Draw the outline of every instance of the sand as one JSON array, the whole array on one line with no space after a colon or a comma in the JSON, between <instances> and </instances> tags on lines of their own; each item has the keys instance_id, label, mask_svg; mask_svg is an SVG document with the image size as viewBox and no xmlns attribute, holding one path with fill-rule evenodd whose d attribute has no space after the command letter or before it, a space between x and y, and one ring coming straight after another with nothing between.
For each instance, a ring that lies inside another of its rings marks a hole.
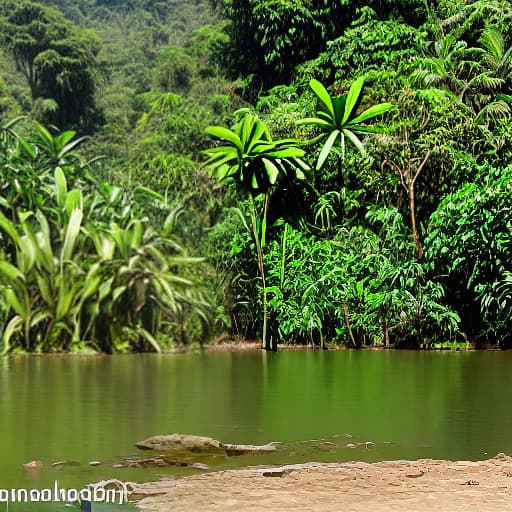
<instances>
[{"instance_id":1,"label":"sand","mask_svg":"<svg viewBox=\"0 0 512 512\"><path fill-rule=\"evenodd\" d=\"M512 511L512 458L502 453L487 461L449 461L425 459L414 461L398 461L371 463L356 462L336 464L318 464L314 463L276 468L252 468L214 472L138 485L138 497L145 496L136 506L147 512L204 512L209 511L292 512L357 512L472 511L485 512Z\"/></svg>"}]
</instances>

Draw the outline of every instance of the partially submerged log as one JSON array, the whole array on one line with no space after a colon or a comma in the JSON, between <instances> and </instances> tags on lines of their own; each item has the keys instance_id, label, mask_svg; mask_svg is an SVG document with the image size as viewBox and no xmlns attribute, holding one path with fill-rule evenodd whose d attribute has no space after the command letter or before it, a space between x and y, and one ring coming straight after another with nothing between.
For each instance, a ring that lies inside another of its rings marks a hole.
<instances>
[{"instance_id":1,"label":"partially submerged log","mask_svg":"<svg viewBox=\"0 0 512 512\"><path fill-rule=\"evenodd\" d=\"M248 454L252 454L272 452L277 451L277 447L280 443L272 442L264 445L257 445L235 444L229 444L221 443L221 446L225 449L227 456L234 456Z\"/></svg>"},{"instance_id":2,"label":"partially submerged log","mask_svg":"<svg viewBox=\"0 0 512 512\"><path fill-rule=\"evenodd\" d=\"M229 444L221 442L213 438L191 435L175 434L168 435L157 435L136 443L137 447L144 450L185 452L200 453L210 453L212 454L223 453L228 456L272 452L276 451L279 444L274 442L263 445Z\"/></svg>"}]
</instances>

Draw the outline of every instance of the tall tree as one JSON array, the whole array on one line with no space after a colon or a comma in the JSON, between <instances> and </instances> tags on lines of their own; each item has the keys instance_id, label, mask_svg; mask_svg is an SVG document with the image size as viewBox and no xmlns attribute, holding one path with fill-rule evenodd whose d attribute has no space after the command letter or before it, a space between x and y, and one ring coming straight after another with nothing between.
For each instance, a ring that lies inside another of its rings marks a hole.
<instances>
[{"instance_id":1,"label":"tall tree","mask_svg":"<svg viewBox=\"0 0 512 512\"><path fill-rule=\"evenodd\" d=\"M53 100L56 104L56 108L47 111L45 120L56 124L63 128L84 124L94 110L94 98L99 71L97 56L100 49L99 39L93 31L79 29L65 19L59 11L30 0L4 0L0 5L0 40L7 48L14 58L17 66L26 78L34 101L48 99Z\"/></svg>"},{"instance_id":2,"label":"tall tree","mask_svg":"<svg viewBox=\"0 0 512 512\"><path fill-rule=\"evenodd\" d=\"M271 341L267 337L268 309L264 257L267 217L271 195L277 188L294 179L304 179L304 171L309 170L308 166L302 159L306 151L296 146L297 141L289 139L273 140L266 124L252 114L248 113L231 130L220 126L209 126L206 132L219 139L221 143L204 152L210 157L206 162L213 174L219 181L234 180L239 191L250 196L252 206L251 213L252 234L256 249L259 269L262 284L263 320L262 339L265 350L277 350L277 342L275 338ZM253 198L264 196L262 213L258 212Z\"/></svg>"}]
</instances>

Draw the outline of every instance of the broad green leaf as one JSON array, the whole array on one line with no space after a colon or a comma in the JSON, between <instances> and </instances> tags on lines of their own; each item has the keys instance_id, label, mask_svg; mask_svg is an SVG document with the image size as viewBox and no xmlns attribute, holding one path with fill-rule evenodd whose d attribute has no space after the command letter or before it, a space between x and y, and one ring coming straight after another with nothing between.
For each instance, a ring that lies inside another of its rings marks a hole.
<instances>
[{"instance_id":1,"label":"broad green leaf","mask_svg":"<svg viewBox=\"0 0 512 512\"><path fill-rule=\"evenodd\" d=\"M194 283L188 279L182 277L169 272L167 272L162 274L165 279L165 284L168 286L170 282L186 286L192 286ZM170 287L165 291L169 294ZM162 284L164 281L161 279L158 280ZM174 292L170 292L170 295L174 295Z\"/></svg>"},{"instance_id":2,"label":"broad green leaf","mask_svg":"<svg viewBox=\"0 0 512 512\"><path fill-rule=\"evenodd\" d=\"M380 103L382 104L375 105L367 109L362 113L355 118L351 120L349 124L356 124L361 123L372 118L385 113L392 109L394 105L390 103Z\"/></svg>"},{"instance_id":3,"label":"broad green leaf","mask_svg":"<svg viewBox=\"0 0 512 512\"><path fill-rule=\"evenodd\" d=\"M52 315L48 312L42 311L38 311L40 312L35 313L31 319L30 324L31 329L41 322L52 318Z\"/></svg>"},{"instance_id":4,"label":"broad green leaf","mask_svg":"<svg viewBox=\"0 0 512 512\"><path fill-rule=\"evenodd\" d=\"M80 298L82 302L86 301L88 299L98 291L100 285L102 280L101 276L95 276L87 279L84 289L82 291Z\"/></svg>"},{"instance_id":5,"label":"broad green leaf","mask_svg":"<svg viewBox=\"0 0 512 512\"><path fill-rule=\"evenodd\" d=\"M54 145L54 138L46 128L36 121L34 121L34 124L38 133L38 134L45 144L46 149L53 149Z\"/></svg>"},{"instance_id":6,"label":"broad green leaf","mask_svg":"<svg viewBox=\"0 0 512 512\"><path fill-rule=\"evenodd\" d=\"M61 167L56 167L54 175L56 190L57 201L59 206L62 207L64 206L68 190L67 187L67 181L64 173Z\"/></svg>"},{"instance_id":7,"label":"broad green leaf","mask_svg":"<svg viewBox=\"0 0 512 512\"><path fill-rule=\"evenodd\" d=\"M98 301L101 302L110 295L112 289L112 285L114 280L114 277L110 277L110 278L103 282L99 288L99 292Z\"/></svg>"},{"instance_id":8,"label":"broad green leaf","mask_svg":"<svg viewBox=\"0 0 512 512\"><path fill-rule=\"evenodd\" d=\"M36 279L38 286L40 295L48 306L53 307L57 298L52 290L52 284L54 284L49 281L52 279L52 276L48 277L40 275L36 275Z\"/></svg>"},{"instance_id":9,"label":"broad green leaf","mask_svg":"<svg viewBox=\"0 0 512 512\"><path fill-rule=\"evenodd\" d=\"M247 147L247 152L250 152L251 150L257 142L262 140L262 135L268 135L264 140L270 139L270 135L268 133L265 126L262 122L258 122L255 126Z\"/></svg>"},{"instance_id":10,"label":"broad green leaf","mask_svg":"<svg viewBox=\"0 0 512 512\"><path fill-rule=\"evenodd\" d=\"M36 154L36 150L27 140L20 136L16 134L16 137L19 145L25 154L32 158L35 158Z\"/></svg>"},{"instance_id":11,"label":"broad green leaf","mask_svg":"<svg viewBox=\"0 0 512 512\"><path fill-rule=\"evenodd\" d=\"M7 305L13 309L19 315L24 319L28 317L29 310L28 310L26 305L23 302L11 288L4 289L4 293L7 303Z\"/></svg>"},{"instance_id":12,"label":"broad green leaf","mask_svg":"<svg viewBox=\"0 0 512 512\"><path fill-rule=\"evenodd\" d=\"M334 123L337 128L343 127L343 121L346 111L347 99L347 95L342 95L337 97L333 98L333 104L335 115ZM322 112L317 113L322 117Z\"/></svg>"},{"instance_id":13,"label":"broad green leaf","mask_svg":"<svg viewBox=\"0 0 512 512\"><path fill-rule=\"evenodd\" d=\"M333 130L330 134L323 146L320 152L316 167L318 171L323 165L328 155L331 150L333 145L337 138L340 134L340 130Z\"/></svg>"},{"instance_id":14,"label":"broad green leaf","mask_svg":"<svg viewBox=\"0 0 512 512\"><path fill-rule=\"evenodd\" d=\"M0 261L0 277L4 277L8 281L13 281L17 279L22 280L20 281L25 281L25 276L18 268L6 261Z\"/></svg>"},{"instance_id":15,"label":"broad green leaf","mask_svg":"<svg viewBox=\"0 0 512 512\"><path fill-rule=\"evenodd\" d=\"M279 176L279 170L277 166L270 160L266 158L263 158L262 160L266 169L268 178L271 185L275 185Z\"/></svg>"},{"instance_id":16,"label":"broad green leaf","mask_svg":"<svg viewBox=\"0 0 512 512\"><path fill-rule=\"evenodd\" d=\"M116 302L121 295L126 291L127 287L124 285L123 285L115 288L112 294L112 301L115 302Z\"/></svg>"},{"instance_id":17,"label":"broad green leaf","mask_svg":"<svg viewBox=\"0 0 512 512\"><path fill-rule=\"evenodd\" d=\"M7 354L10 350L10 341L13 335L21 331L23 326L23 319L19 316L14 316L8 323L5 328L3 333L2 340L3 345L2 350L2 355Z\"/></svg>"},{"instance_id":18,"label":"broad green leaf","mask_svg":"<svg viewBox=\"0 0 512 512\"><path fill-rule=\"evenodd\" d=\"M358 148L361 153L365 154L365 149L363 144L361 140L351 131L347 129L344 129L343 132L347 138L348 137L351 140L354 145Z\"/></svg>"},{"instance_id":19,"label":"broad green leaf","mask_svg":"<svg viewBox=\"0 0 512 512\"><path fill-rule=\"evenodd\" d=\"M76 302L79 297L79 292L83 285L83 282L79 281L75 281L70 288L63 286L60 287L58 300L56 310L56 320L59 321L67 317L70 313L72 305Z\"/></svg>"},{"instance_id":20,"label":"broad green leaf","mask_svg":"<svg viewBox=\"0 0 512 512\"><path fill-rule=\"evenodd\" d=\"M26 236L21 236L20 239L20 250L17 258L20 269L26 274L32 269L37 259L38 253L38 248L33 238Z\"/></svg>"},{"instance_id":21,"label":"broad green leaf","mask_svg":"<svg viewBox=\"0 0 512 512\"><path fill-rule=\"evenodd\" d=\"M47 272L52 273L55 264L53 251L51 245L50 238L44 230L40 230L34 237L35 243L38 249L37 254L37 265L44 268Z\"/></svg>"},{"instance_id":22,"label":"broad green leaf","mask_svg":"<svg viewBox=\"0 0 512 512\"><path fill-rule=\"evenodd\" d=\"M332 126L332 122L330 122L324 119L316 118L305 118L298 120L294 123L297 125L311 125L321 127L328 127Z\"/></svg>"},{"instance_id":23,"label":"broad green leaf","mask_svg":"<svg viewBox=\"0 0 512 512\"><path fill-rule=\"evenodd\" d=\"M169 256L171 257L167 257L167 262L168 260L169 265L177 265L194 264L198 264L203 262L207 259L203 257L181 256ZM187 282L189 282L188 279Z\"/></svg>"},{"instance_id":24,"label":"broad green leaf","mask_svg":"<svg viewBox=\"0 0 512 512\"><path fill-rule=\"evenodd\" d=\"M149 188L142 186L138 186L135 190L135 192L140 192L146 195L163 203L165 203L165 197L157 192Z\"/></svg>"},{"instance_id":25,"label":"broad green leaf","mask_svg":"<svg viewBox=\"0 0 512 512\"><path fill-rule=\"evenodd\" d=\"M82 137L80 138L75 140L67 144L61 148L58 154L58 158L62 158L63 157L86 139L86 137Z\"/></svg>"},{"instance_id":26,"label":"broad green leaf","mask_svg":"<svg viewBox=\"0 0 512 512\"><path fill-rule=\"evenodd\" d=\"M303 149L294 147L295 148L290 148L276 149L278 150L268 152L265 156L269 157L282 158L299 158L304 156L305 152Z\"/></svg>"},{"instance_id":27,"label":"broad green leaf","mask_svg":"<svg viewBox=\"0 0 512 512\"><path fill-rule=\"evenodd\" d=\"M133 222L131 241L130 245L132 249L136 250L140 248L141 247L143 231L143 226L142 222L138 219Z\"/></svg>"},{"instance_id":28,"label":"broad green leaf","mask_svg":"<svg viewBox=\"0 0 512 512\"><path fill-rule=\"evenodd\" d=\"M55 138L55 143L56 147L61 148L65 146L76 134L76 132L72 130L68 130L63 132L56 137Z\"/></svg>"},{"instance_id":29,"label":"broad green leaf","mask_svg":"<svg viewBox=\"0 0 512 512\"><path fill-rule=\"evenodd\" d=\"M243 146L242 142L240 138L237 134L230 130L226 128L219 126L208 126L205 131L209 134L213 136L230 142L234 145L241 150L243 150Z\"/></svg>"},{"instance_id":30,"label":"broad green leaf","mask_svg":"<svg viewBox=\"0 0 512 512\"><path fill-rule=\"evenodd\" d=\"M149 342L156 352L160 353L162 351L161 350L160 346L155 338L146 330L142 328L138 328L138 333L145 339Z\"/></svg>"},{"instance_id":31,"label":"broad green leaf","mask_svg":"<svg viewBox=\"0 0 512 512\"><path fill-rule=\"evenodd\" d=\"M67 211L70 216L75 209L83 210L83 196L81 190L77 189L73 189L67 193L65 202L64 206Z\"/></svg>"},{"instance_id":32,"label":"broad green leaf","mask_svg":"<svg viewBox=\"0 0 512 512\"><path fill-rule=\"evenodd\" d=\"M16 229L15 224L10 221L1 211L0 213L0 227L11 239L15 245L19 246L19 235Z\"/></svg>"},{"instance_id":33,"label":"broad green leaf","mask_svg":"<svg viewBox=\"0 0 512 512\"><path fill-rule=\"evenodd\" d=\"M249 150L249 146L252 140L253 136L253 131L257 125L258 120L255 116L251 114L246 114L243 118L240 123L240 139L242 143L243 151L246 154Z\"/></svg>"},{"instance_id":34,"label":"broad green leaf","mask_svg":"<svg viewBox=\"0 0 512 512\"><path fill-rule=\"evenodd\" d=\"M312 79L310 82L310 86L320 100L334 119L335 115L331 97L323 85L316 79Z\"/></svg>"},{"instance_id":35,"label":"broad green leaf","mask_svg":"<svg viewBox=\"0 0 512 512\"><path fill-rule=\"evenodd\" d=\"M79 209L75 209L72 213L67 227L61 253L61 265L63 261L71 260L76 240L79 234L83 215L82 211Z\"/></svg>"},{"instance_id":36,"label":"broad green leaf","mask_svg":"<svg viewBox=\"0 0 512 512\"><path fill-rule=\"evenodd\" d=\"M123 191L120 187L114 186L110 189L108 196L108 199L110 203L114 203L118 201L121 197L123 193Z\"/></svg>"},{"instance_id":37,"label":"broad green leaf","mask_svg":"<svg viewBox=\"0 0 512 512\"><path fill-rule=\"evenodd\" d=\"M106 236L102 236L101 238L100 253L100 257L104 260L108 261L112 260L114 255L115 249L115 242Z\"/></svg>"},{"instance_id":38,"label":"broad green leaf","mask_svg":"<svg viewBox=\"0 0 512 512\"><path fill-rule=\"evenodd\" d=\"M344 114L341 123L342 125L346 124L354 112L353 112L360 98L360 97L364 83L364 77L359 77L351 86L347 95L346 103L345 108Z\"/></svg>"}]
</instances>

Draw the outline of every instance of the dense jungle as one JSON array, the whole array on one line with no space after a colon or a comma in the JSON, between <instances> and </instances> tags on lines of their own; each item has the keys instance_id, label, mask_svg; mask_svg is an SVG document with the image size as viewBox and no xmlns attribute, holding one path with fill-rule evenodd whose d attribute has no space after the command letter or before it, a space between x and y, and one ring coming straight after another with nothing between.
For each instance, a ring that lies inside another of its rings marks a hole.
<instances>
[{"instance_id":1,"label":"dense jungle","mask_svg":"<svg viewBox=\"0 0 512 512\"><path fill-rule=\"evenodd\" d=\"M270 351L280 344L359 348L511 348L512 336L512 2L475 0L329 0L3 0L0 4L0 331L2 352L157 351L220 339L258 339Z\"/></svg>"}]
</instances>

